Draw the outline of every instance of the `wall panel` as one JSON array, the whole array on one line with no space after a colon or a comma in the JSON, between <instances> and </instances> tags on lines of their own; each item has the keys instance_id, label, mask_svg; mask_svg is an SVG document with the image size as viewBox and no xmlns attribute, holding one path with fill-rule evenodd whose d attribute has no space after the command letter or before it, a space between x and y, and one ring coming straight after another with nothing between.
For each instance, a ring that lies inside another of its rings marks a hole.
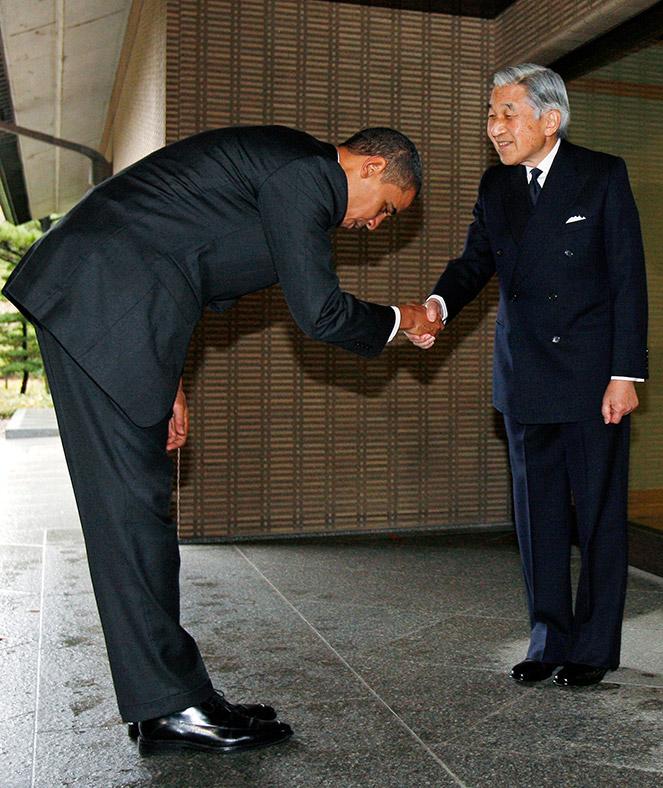
<instances>
[{"instance_id":1,"label":"wall panel","mask_svg":"<svg viewBox=\"0 0 663 788\"><path fill-rule=\"evenodd\" d=\"M379 529L507 522L510 510L504 443L490 405L490 372L495 291L488 291L456 321L432 353L422 353L401 339L371 362L308 340L293 324L278 288L246 298L225 316L206 316L193 341L186 372L193 416L193 437L181 460L180 531L183 538ZM483 131L485 77L492 58L489 21L312 0L250 0L236 3L171 0L168 5L167 137L170 141L209 127L244 123L280 123L299 127L329 141L340 141L360 127L390 124L413 136L425 159L426 181L421 200L409 213L374 234L337 232L336 244L339 274L345 289L384 304L424 297L448 260L460 250L488 153Z\"/></svg>"},{"instance_id":2,"label":"wall panel","mask_svg":"<svg viewBox=\"0 0 663 788\"><path fill-rule=\"evenodd\" d=\"M506 523L510 518L509 478L501 422L491 408L492 333L497 300L494 284L456 320L431 353L421 353L400 338L377 359L371 362L308 340L293 324L278 288L245 298L225 316L206 316L194 338L185 371L193 418L192 440L181 456L180 534L188 539ZM496 66L535 57L546 63L652 4L644 0L565 0L552 4L519 0L494 21L316 0L168 0L166 122L168 142L206 128L233 124L278 123L299 127L334 143L367 125L394 125L412 136L424 156L426 179L421 199L402 218L373 235L338 232L335 240L340 278L345 289L386 304L425 296L448 260L460 252L481 174L492 156L484 132L487 78Z\"/></svg>"}]
</instances>

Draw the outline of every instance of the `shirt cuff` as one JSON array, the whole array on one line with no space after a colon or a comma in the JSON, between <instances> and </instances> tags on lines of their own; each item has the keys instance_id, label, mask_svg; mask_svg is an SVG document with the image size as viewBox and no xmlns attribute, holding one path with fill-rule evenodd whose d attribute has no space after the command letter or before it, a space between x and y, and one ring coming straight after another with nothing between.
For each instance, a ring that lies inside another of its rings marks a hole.
<instances>
[{"instance_id":1,"label":"shirt cuff","mask_svg":"<svg viewBox=\"0 0 663 788\"><path fill-rule=\"evenodd\" d=\"M433 299L437 301L440 305L441 309L441 314L442 322L446 323L448 316L448 310L446 304L444 300L441 296L437 295L432 295L427 299L426 303Z\"/></svg>"},{"instance_id":2,"label":"shirt cuff","mask_svg":"<svg viewBox=\"0 0 663 788\"><path fill-rule=\"evenodd\" d=\"M392 304L392 308L395 313L395 324L389 337L387 343L391 342L397 334L400 327L401 319L401 314L400 309L396 306Z\"/></svg>"},{"instance_id":3,"label":"shirt cuff","mask_svg":"<svg viewBox=\"0 0 663 788\"><path fill-rule=\"evenodd\" d=\"M637 378L620 376L611 376L611 380L619 380L637 382L645 382L645 379L641 378Z\"/></svg>"}]
</instances>

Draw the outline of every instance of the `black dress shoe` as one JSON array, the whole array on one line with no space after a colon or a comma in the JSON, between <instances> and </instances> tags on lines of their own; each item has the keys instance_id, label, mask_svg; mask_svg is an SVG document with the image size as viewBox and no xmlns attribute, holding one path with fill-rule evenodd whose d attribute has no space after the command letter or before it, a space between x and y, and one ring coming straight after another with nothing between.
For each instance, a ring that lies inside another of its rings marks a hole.
<instances>
[{"instance_id":1,"label":"black dress shoe","mask_svg":"<svg viewBox=\"0 0 663 788\"><path fill-rule=\"evenodd\" d=\"M240 714L222 695L215 694L199 705L190 707L184 710L138 723L139 733L138 742L140 755L151 754L155 752L188 749L227 753L265 746L284 741L292 736L293 731L287 724L274 720L262 720Z\"/></svg>"},{"instance_id":2,"label":"black dress shoe","mask_svg":"<svg viewBox=\"0 0 663 788\"><path fill-rule=\"evenodd\" d=\"M526 660L515 665L510 672L510 677L516 681L523 683L541 681L550 677L559 666L555 664L532 660Z\"/></svg>"},{"instance_id":3,"label":"black dress shoe","mask_svg":"<svg viewBox=\"0 0 663 788\"><path fill-rule=\"evenodd\" d=\"M569 663L565 665L555 676L553 680L556 685L566 687L579 686L590 686L600 683L604 677L608 669L600 667Z\"/></svg>"},{"instance_id":4,"label":"black dress shoe","mask_svg":"<svg viewBox=\"0 0 663 788\"><path fill-rule=\"evenodd\" d=\"M265 704L233 704L228 702L234 709L238 713L245 716L267 721L271 721L277 719L277 714L274 708ZM130 722L126 725L129 737L134 740L138 738L139 734L139 726L138 722Z\"/></svg>"}]
</instances>

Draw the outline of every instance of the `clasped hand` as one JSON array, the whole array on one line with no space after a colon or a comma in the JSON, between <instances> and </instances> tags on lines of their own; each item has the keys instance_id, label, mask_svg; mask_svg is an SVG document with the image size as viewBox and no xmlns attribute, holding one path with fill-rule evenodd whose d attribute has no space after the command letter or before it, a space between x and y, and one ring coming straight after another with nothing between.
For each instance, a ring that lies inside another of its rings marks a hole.
<instances>
[{"instance_id":1,"label":"clasped hand","mask_svg":"<svg viewBox=\"0 0 663 788\"><path fill-rule=\"evenodd\" d=\"M401 328L411 342L421 349L429 349L434 344L436 336L445 327L442 321L439 302L431 299L426 305L414 304L398 305L401 312Z\"/></svg>"}]
</instances>

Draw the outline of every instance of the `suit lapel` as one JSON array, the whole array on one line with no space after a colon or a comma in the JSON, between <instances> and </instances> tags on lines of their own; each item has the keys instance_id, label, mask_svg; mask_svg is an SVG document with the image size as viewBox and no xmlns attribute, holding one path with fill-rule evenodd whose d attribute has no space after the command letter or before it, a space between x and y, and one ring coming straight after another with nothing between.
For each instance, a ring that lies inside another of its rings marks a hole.
<instances>
[{"instance_id":1,"label":"suit lapel","mask_svg":"<svg viewBox=\"0 0 663 788\"><path fill-rule=\"evenodd\" d=\"M504 172L501 184L501 196L503 213L516 245L519 246L522 237L530 221L532 213L532 208L529 198L525 166L517 166L504 167ZM517 262L513 255L507 255L501 264L501 280L508 283L511 279Z\"/></svg>"},{"instance_id":2,"label":"suit lapel","mask_svg":"<svg viewBox=\"0 0 663 788\"><path fill-rule=\"evenodd\" d=\"M574 146L563 140L546 179L535 208L531 212L519 239L520 253L518 262L513 271L513 279L519 283L527 277L535 267L539 259L546 259L546 255L534 254L534 250L547 248L553 243L569 215L569 211L591 173L580 173L576 167ZM522 199L516 192L513 199L517 201ZM529 204L527 187L525 185L525 194Z\"/></svg>"},{"instance_id":3,"label":"suit lapel","mask_svg":"<svg viewBox=\"0 0 663 788\"><path fill-rule=\"evenodd\" d=\"M523 242L532 235L538 236L542 233L551 233L556 234L559 230L558 219L563 223L569 214L564 215L577 198L580 189L587 178L577 171L572 146L563 142L554 160L530 220L523 237Z\"/></svg>"}]
</instances>

